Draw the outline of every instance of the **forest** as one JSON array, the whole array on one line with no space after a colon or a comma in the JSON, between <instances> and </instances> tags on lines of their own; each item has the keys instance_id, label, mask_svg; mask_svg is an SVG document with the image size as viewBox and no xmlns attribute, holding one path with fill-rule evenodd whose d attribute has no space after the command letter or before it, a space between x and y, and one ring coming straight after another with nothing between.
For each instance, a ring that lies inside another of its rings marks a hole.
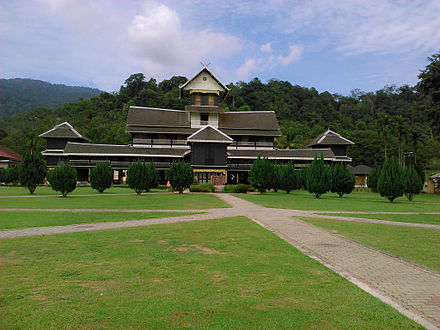
<instances>
[{"instance_id":1,"label":"forest","mask_svg":"<svg viewBox=\"0 0 440 330\"><path fill-rule=\"evenodd\" d=\"M312 140L329 128L355 142L349 149L349 156L353 158L353 165L362 164L372 166L383 163L385 154L398 157L406 161L416 162L427 169L440 169L440 53L431 55L425 68L421 69L418 84L414 86L387 86L374 92L365 92L355 88L348 96L324 92L320 93L314 88L308 88L273 79L265 83L256 78L248 82L240 82L228 85L231 91L222 104L226 111L275 111L280 123L282 136L276 139L276 147L281 148L303 148ZM112 143L125 144L130 143L130 137L125 131L125 122L129 106L133 105L175 109L183 109L189 100L179 98L179 86L188 79L179 75L158 83L154 78L147 79L141 72L130 76L121 87L118 93L103 93L95 97L66 103L54 109L42 107L0 121L0 144L22 153L27 147L28 135L37 135L64 121L68 121L93 143ZM44 150L44 141L38 140L38 147Z\"/></svg>"},{"instance_id":2,"label":"forest","mask_svg":"<svg viewBox=\"0 0 440 330\"><path fill-rule=\"evenodd\" d=\"M53 109L67 102L75 101L80 98L88 99L99 95L102 91L92 88L68 86L61 84L53 84L39 80L14 78L16 79L0 79L0 119L6 119L15 114L24 113L39 107L45 107Z\"/></svg>"}]
</instances>

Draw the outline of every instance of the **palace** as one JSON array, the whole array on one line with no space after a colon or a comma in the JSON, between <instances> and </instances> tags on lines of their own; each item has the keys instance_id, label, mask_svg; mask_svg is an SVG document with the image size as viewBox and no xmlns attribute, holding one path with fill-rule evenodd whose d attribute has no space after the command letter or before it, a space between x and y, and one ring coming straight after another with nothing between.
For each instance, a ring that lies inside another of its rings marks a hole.
<instances>
[{"instance_id":1,"label":"palace","mask_svg":"<svg viewBox=\"0 0 440 330\"><path fill-rule=\"evenodd\" d=\"M175 110L133 106L129 108L126 125L126 132L130 133L132 140L130 145L92 144L66 121L39 135L46 140L47 149L42 152L50 169L60 162L69 162L77 171L79 181L88 181L90 169L99 162L106 161L113 166L115 182L123 182L130 163L137 160L154 163L159 172L161 181L166 181L165 173L174 161L183 160L191 164L194 169L196 183L210 182L214 184L237 183L247 183L248 173L256 157L266 157L270 160L282 164L290 161L298 168L310 163L317 156L323 156L326 162L352 162L347 155L347 146L355 143L330 130L322 134L305 149L279 149L274 147L274 138L281 135L275 112L269 111L229 112L219 105L230 90L205 67L179 88L181 95L189 96L191 102L182 110Z\"/></svg>"}]
</instances>

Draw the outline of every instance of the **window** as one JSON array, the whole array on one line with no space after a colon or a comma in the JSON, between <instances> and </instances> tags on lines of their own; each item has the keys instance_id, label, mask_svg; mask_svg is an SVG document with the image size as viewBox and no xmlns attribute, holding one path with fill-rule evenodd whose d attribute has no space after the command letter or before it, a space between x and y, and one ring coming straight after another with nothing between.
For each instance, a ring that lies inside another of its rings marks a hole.
<instances>
[{"instance_id":1,"label":"window","mask_svg":"<svg viewBox=\"0 0 440 330\"><path fill-rule=\"evenodd\" d=\"M213 106L215 105L214 98L214 94L209 94L208 97L208 104L209 106Z\"/></svg>"},{"instance_id":2,"label":"window","mask_svg":"<svg viewBox=\"0 0 440 330\"><path fill-rule=\"evenodd\" d=\"M194 94L194 105L199 106L201 105L201 95L199 94Z\"/></svg>"},{"instance_id":3,"label":"window","mask_svg":"<svg viewBox=\"0 0 440 330\"><path fill-rule=\"evenodd\" d=\"M209 118L209 114L205 113L201 113L200 116L200 124L203 125L207 125L208 123Z\"/></svg>"}]
</instances>

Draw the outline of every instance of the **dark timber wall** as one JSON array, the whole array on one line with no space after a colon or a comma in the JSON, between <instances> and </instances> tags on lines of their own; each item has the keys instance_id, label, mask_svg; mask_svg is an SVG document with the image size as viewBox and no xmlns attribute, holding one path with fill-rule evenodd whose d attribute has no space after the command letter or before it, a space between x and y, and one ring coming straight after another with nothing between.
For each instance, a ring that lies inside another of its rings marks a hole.
<instances>
[{"instance_id":1,"label":"dark timber wall","mask_svg":"<svg viewBox=\"0 0 440 330\"><path fill-rule=\"evenodd\" d=\"M227 162L226 148L226 144L216 143L193 143L191 146L191 165L206 165L221 166L225 166Z\"/></svg>"}]
</instances>

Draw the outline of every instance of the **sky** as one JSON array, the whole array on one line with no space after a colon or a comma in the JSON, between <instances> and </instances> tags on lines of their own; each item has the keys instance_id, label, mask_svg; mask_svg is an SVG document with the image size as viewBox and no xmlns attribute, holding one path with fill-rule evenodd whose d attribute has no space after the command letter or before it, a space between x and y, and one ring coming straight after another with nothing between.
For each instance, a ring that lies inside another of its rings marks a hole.
<instances>
[{"instance_id":1,"label":"sky","mask_svg":"<svg viewBox=\"0 0 440 330\"><path fill-rule=\"evenodd\" d=\"M110 92L117 91L131 74L141 72L148 78L155 78L158 82L176 75L182 75L190 78L202 68L202 61L225 84L252 80L255 76L265 83L271 79L288 81L292 84L349 96L351 90L357 89L366 92L379 90L387 85L416 85L419 73L428 63L427 58L440 50L440 0L391 1L387 0L331 0L295 1L269 0L265 1L225 0L221 1L199 0L144 1L126 0L0 0L0 78L29 78L70 85L92 87Z\"/></svg>"}]
</instances>

